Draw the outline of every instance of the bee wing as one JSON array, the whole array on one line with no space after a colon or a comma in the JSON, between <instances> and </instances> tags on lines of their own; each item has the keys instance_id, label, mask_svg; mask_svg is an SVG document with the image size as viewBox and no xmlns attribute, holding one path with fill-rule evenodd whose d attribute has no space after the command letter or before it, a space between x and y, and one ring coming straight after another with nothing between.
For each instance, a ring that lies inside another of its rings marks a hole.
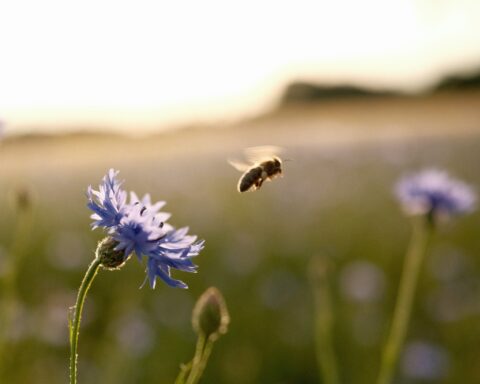
<instances>
[{"instance_id":1,"label":"bee wing","mask_svg":"<svg viewBox=\"0 0 480 384\"><path fill-rule=\"evenodd\" d=\"M236 169L241 172L245 172L252 167L248 164L240 161L234 160L229 159L228 161L230 165L231 165Z\"/></svg>"},{"instance_id":2,"label":"bee wing","mask_svg":"<svg viewBox=\"0 0 480 384\"><path fill-rule=\"evenodd\" d=\"M284 150L280 147L267 145L269 146L262 146L250 147L245 149L245 155L247 159L253 163L258 163L266 160L270 160L273 156L277 156Z\"/></svg>"}]
</instances>

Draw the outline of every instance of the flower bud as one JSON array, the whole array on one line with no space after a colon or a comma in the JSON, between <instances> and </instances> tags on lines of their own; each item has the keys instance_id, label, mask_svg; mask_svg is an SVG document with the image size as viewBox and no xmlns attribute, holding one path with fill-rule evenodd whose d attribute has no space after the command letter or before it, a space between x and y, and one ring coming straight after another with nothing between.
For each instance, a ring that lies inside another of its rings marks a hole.
<instances>
[{"instance_id":1,"label":"flower bud","mask_svg":"<svg viewBox=\"0 0 480 384\"><path fill-rule=\"evenodd\" d=\"M107 236L99 242L96 252L96 258L100 259L102 267L108 270L113 270L120 269L130 256L131 255L126 256L124 251L115 249L118 244L118 242L111 237Z\"/></svg>"},{"instance_id":2,"label":"flower bud","mask_svg":"<svg viewBox=\"0 0 480 384\"><path fill-rule=\"evenodd\" d=\"M219 336L226 333L230 321L230 317L223 297L219 290L214 287L209 287L200 297L197 301L193 310L192 319L193 328L197 334L202 334L207 338L214 340L218 339Z\"/></svg>"}]
</instances>

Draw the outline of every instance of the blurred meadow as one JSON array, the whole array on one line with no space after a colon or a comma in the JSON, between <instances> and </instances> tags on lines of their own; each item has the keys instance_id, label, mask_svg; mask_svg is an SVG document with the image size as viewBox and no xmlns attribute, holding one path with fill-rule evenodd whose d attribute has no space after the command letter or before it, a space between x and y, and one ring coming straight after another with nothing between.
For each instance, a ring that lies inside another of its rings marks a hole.
<instances>
[{"instance_id":1,"label":"blurred meadow","mask_svg":"<svg viewBox=\"0 0 480 384\"><path fill-rule=\"evenodd\" d=\"M228 334L217 343L202 382L211 383L321 383L316 362L314 344L313 296L309 276L313 258L327 266L334 320L333 343L339 362L340 377L344 383L372 383L378 370L380 353L392 312L403 259L411 228L391 193L395 180L406 172L426 167L444 168L478 188L480 184L480 91L458 90L413 97L347 98L286 104L264 116L231 127L186 129L136 139L112 134L77 134L7 137L0 143L0 275L4 282L14 264L16 299L8 302L14 318L3 357L2 383L65 383L68 378L68 347L67 308L74 304L76 291L102 232L91 231L85 193L89 183L96 187L109 167L118 168L125 187L140 194L149 192L154 200L167 200L166 212L173 212L172 225L187 225L206 242L206 248L196 260L200 266L198 275L173 272L191 287L186 291L159 284L156 289L139 288L145 276L137 261L128 262L120 272L101 271L87 298L80 339L79 381L91 383L173 383L180 362L186 362L193 353L195 337L190 325L190 312L201 291L214 284L224 293L232 320ZM480 264L479 215L475 213L441 228L423 267L410 328L399 366L397 383L474 383L480 381ZM241 158L243 147L273 143L285 148L284 177L265 184L260 191L240 195L235 188L240 174L227 163L227 158ZM21 235L21 246L12 244ZM25 198L18 208L18 196Z\"/></svg>"},{"instance_id":2,"label":"blurred meadow","mask_svg":"<svg viewBox=\"0 0 480 384\"><path fill-rule=\"evenodd\" d=\"M394 195L394 185L403 175L427 168L444 170L480 191L480 2L472 0L253 1L97 1L27 0L1 3L0 42L0 384L61 383L69 382L69 339L68 314L97 245L106 233L92 229L86 188L97 187L108 170L116 168L126 190L168 202L164 210L173 214L169 222L178 229L186 225L206 246L195 260L199 267L197 275L173 270L172 275L188 284L189 290L175 289L158 280L156 288L143 287L145 266L132 259L119 271L100 270L86 298L78 348L78 383L127 384L173 384L181 364L191 361L197 339L191 324L191 312L201 293L213 285L223 293L231 318L227 333L217 341L200 383L253 384L375 384L393 316L412 224ZM480 384L480 211L439 225L421 269L410 322L391 384ZM242 160L246 148L267 145L283 147L283 177L265 183L259 191L239 193L236 186L241 175L227 160ZM338 382L328 360L334 354L338 361Z\"/></svg>"}]
</instances>

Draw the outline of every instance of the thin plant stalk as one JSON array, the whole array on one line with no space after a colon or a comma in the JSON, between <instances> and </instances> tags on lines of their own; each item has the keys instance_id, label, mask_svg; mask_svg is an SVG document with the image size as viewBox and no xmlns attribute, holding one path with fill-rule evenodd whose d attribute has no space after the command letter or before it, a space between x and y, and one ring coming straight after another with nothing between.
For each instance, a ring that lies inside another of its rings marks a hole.
<instances>
[{"instance_id":1,"label":"thin plant stalk","mask_svg":"<svg viewBox=\"0 0 480 384\"><path fill-rule=\"evenodd\" d=\"M206 336L202 333L198 335L197 343L194 357L192 361L192 366L186 384L193 384L197 382L200 378L200 368L203 356L206 343Z\"/></svg>"},{"instance_id":2,"label":"thin plant stalk","mask_svg":"<svg viewBox=\"0 0 480 384\"><path fill-rule=\"evenodd\" d=\"M400 352L403 346L410 318L419 275L424 258L433 232L433 225L426 220L420 220L414 221L412 236L405 259L396 303L392 322L389 334L383 351L380 369L377 384L387 384L391 383L396 367Z\"/></svg>"},{"instance_id":3,"label":"thin plant stalk","mask_svg":"<svg viewBox=\"0 0 480 384\"><path fill-rule=\"evenodd\" d=\"M183 384L187 378L187 376L190 372L192 367L192 362L189 362L189 363L181 365L180 372L175 381L174 384Z\"/></svg>"},{"instance_id":4,"label":"thin plant stalk","mask_svg":"<svg viewBox=\"0 0 480 384\"><path fill-rule=\"evenodd\" d=\"M78 356L77 351L81 317L86 296L91 285L96 275L101 264L101 260L97 257L90 265L83 279L79 289L75 306L73 308L73 319L70 319L69 323L70 333L70 384L76 384L77 380L77 358Z\"/></svg>"},{"instance_id":5,"label":"thin plant stalk","mask_svg":"<svg viewBox=\"0 0 480 384\"><path fill-rule=\"evenodd\" d=\"M193 329L198 335L194 356L190 363L181 366L181 370L174 384L197 384L203 375L215 342L219 337L227 332L230 318L226 304L222 294L216 287L210 287L200 296L196 303L192 312L192 325Z\"/></svg>"},{"instance_id":6,"label":"thin plant stalk","mask_svg":"<svg viewBox=\"0 0 480 384\"><path fill-rule=\"evenodd\" d=\"M202 376L206 366L209 358L213 349L214 340L210 338L209 338L206 345L199 365L198 372L197 374L199 378Z\"/></svg>"},{"instance_id":7,"label":"thin plant stalk","mask_svg":"<svg viewBox=\"0 0 480 384\"><path fill-rule=\"evenodd\" d=\"M332 340L334 317L331 302L331 292L328 279L331 269L326 262L317 257L312 262L310 266L314 297L315 319L315 341L317 361L319 367L325 384L336 384L340 383L337 362Z\"/></svg>"},{"instance_id":8,"label":"thin plant stalk","mask_svg":"<svg viewBox=\"0 0 480 384\"><path fill-rule=\"evenodd\" d=\"M193 366L191 370L190 375L188 379L187 384L196 384L202 376L213 348L214 341L210 336L206 341L206 342L202 351L200 357ZM194 360L195 363L195 357Z\"/></svg>"}]
</instances>

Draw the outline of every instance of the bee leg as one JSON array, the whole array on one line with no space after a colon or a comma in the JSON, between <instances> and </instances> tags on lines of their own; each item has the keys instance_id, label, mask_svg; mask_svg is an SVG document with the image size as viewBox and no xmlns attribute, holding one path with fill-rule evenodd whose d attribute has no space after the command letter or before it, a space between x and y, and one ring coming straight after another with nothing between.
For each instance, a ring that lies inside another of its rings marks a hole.
<instances>
[{"instance_id":1,"label":"bee leg","mask_svg":"<svg viewBox=\"0 0 480 384\"><path fill-rule=\"evenodd\" d=\"M257 189L260 188L264 181L264 179L263 178L259 178L255 183L255 185Z\"/></svg>"}]
</instances>

